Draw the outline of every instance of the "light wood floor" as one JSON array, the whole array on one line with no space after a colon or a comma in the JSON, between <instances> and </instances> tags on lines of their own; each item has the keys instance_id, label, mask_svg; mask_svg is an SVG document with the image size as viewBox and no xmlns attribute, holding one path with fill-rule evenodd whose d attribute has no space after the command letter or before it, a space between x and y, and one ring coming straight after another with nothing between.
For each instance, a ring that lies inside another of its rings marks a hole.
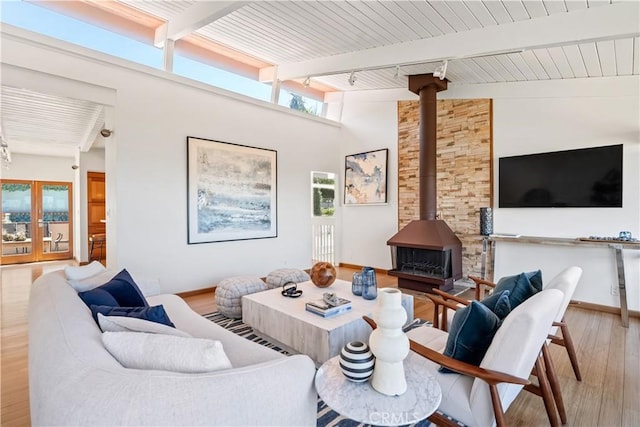
<instances>
[{"instance_id":1,"label":"light wood floor","mask_svg":"<svg viewBox=\"0 0 640 427\"><path fill-rule=\"evenodd\" d=\"M577 308L570 306L566 318L571 328L577 350L583 376L583 382L575 381L565 350L552 345L552 353L561 382L563 395L567 409L569 426L640 426L640 319L631 317L629 329L621 327L619 316ZM26 426L30 425L28 395L27 330L27 307L31 282L42 274L62 267L70 262L50 262L46 263L0 267L0 284L1 396L0 425L5 426ZM507 424L514 426L540 426L549 425L541 398L522 391L507 413ZM193 309L202 314L216 311L212 292L184 297ZM432 307L425 297L415 293L415 316L431 320ZM378 274L378 286L396 286L396 278ZM349 281L354 270L342 267L339 271L339 277Z\"/></svg>"}]
</instances>

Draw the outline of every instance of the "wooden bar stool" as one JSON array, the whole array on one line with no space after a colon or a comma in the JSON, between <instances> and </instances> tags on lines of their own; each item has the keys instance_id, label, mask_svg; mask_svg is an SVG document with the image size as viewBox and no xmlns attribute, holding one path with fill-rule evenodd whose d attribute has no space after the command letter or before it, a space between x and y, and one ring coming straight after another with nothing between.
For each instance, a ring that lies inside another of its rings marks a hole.
<instances>
[{"instance_id":1,"label":"wooden bar stool","mask_svg":"<svg viewBox=\"0 0 640 427\"><path fill-rule=\"evenodd\" d=\"M106 244L106 234L102 233L100 234L94 234L89 237L89 240L91 244L90 247L89 261L93 260L94 249L100 249L100 254L98 260L101 263L103 255L103 250Z\"/></svg>"}]
</instances>

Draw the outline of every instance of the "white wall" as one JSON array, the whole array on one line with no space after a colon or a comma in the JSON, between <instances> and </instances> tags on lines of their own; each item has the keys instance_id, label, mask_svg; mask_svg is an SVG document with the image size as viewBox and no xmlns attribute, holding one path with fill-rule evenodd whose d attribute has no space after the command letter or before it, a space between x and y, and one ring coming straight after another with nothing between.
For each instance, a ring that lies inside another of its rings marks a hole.
<instances>
[{"instance_id":1,"label":"white wall","mask_svg":"<svg viewBox=\"0 0 640 427\"><path fill-rule=\"evenodd\" d=\"M68 79L114 90L117 95L114 102L114 132L106 147L108 261L110 266L158 276L165 291L175 292L212 286L224 277L241 274L265 275L271 270L286 266L308 269L311 261L311 221L309 179L311 169L339 173L336 153L340 152L341 129L338 124L259 101L252 100L179 77L15 29L8 35L5 27L2 39L3 63L46 74L46 79ZM278 150L278 238L192 245L187 245L187 183L186 136L193 136ZM89 97L96 94L88 87ZM24 36L36 42L26 42ZM33 77L39 82L39 73Z\"/></svg>"},{"instance_id":2,"label":"white wall","mask_svg":"<svg viewBox=\"0 0 640 427\"><path fill-rule=\"evenodd\" d=\"M74 172L71 167L74 163L73 157L42 156L29 154L16 153L12 153L12 162L7 169L3 164L0 168L0 178L5 179L31 180L44 181L53 181L74 182Z\"/></svg>"},{"instance_id":3,"label":"white wall","mask_svg":"<svg viewBox=\"0 0 640 427\"><path fill-rule=\"evenodd\" d=\"M515 98L494 100L494 163L496 169L494 194L497 194L497 158L506 156L608 145L623 144L623 208L540 208L494 209L494 229L498 232L508 232L534 236L560 237L617 236L620 230L629 230L637 238L640 234L640 111L638 96L595 96L575 98ZM574 296L576 300L611 306L619 305L619 297L612 295L611 288L617 285L614 250L606 248L555 247L506 243L498 243L496 253L496 278L524 270L542 268L545 278L551 278L567 265L577 265L583 268L583 276ZM629 309L640 310L640 251L627 250L625 256Z\"/></svg>"},{"instance_id":4,"label":"white wall","mask_svg":"<svg viewBox=\"0 0 640 427\"><path fill-rule=\"evenodd\" d=\"M366 99L356 95L350 97L347 92L342 110L342 120L345 140L340 152L340 179L341 185L339 193L341 207L341 237L340 262L386 269L391 269L390 249L385 242L397 232L398 211L397 174L397 103L386 100ZM384 148L388 148L387 205L357 206L344 206L344 156Z\"/></svg>"},{"instance_id":5,"label":"white wall","mask_svg":"<svg viewBox=\"0 0 640 427\"><path fill-rule=\"evenodd\" d=\"M516 83L461 86L451 84L447 91L438 93L438 99L493 98L494 166L494 182L497 186L498 157L512 155L624 143L624 200L622 209L494 209L494 229L498 232L510 232L536 236L577 237L594 235L613 236L622 230L629 230L636 237L640 237L640 92L640 77L630 76L620 78L582 79L563 81ZM350 209L343 209L343 262L358 264L372 264L371 260L384 260L389 251L377 229L395 229L397 222L397 100L418 99L406 89L345 94L345 103L341 110L333 111L336 116L342 114L343 126L350 131L349 144L365 144L372 140L380 143L376 148L389 147L394 158L390 175L395 182L390 185L392 206L367 208L376 214L350 215ZM617 284L614 254L612 249L584 248L498 243L495 260L495 277L541 268L545 278L550 279L567 265L579 265L584 269L583 277L574 296L576 300L618 307L620 298L612 295L611 287ZM640 310L640 251L624 252L629 309ZM359 245L355 236L347 236L349 229L360 229L378 236L377 243L367 237L366 245ZM374 265L385 268L388 264Z\"/></svg>"}]
</instances>

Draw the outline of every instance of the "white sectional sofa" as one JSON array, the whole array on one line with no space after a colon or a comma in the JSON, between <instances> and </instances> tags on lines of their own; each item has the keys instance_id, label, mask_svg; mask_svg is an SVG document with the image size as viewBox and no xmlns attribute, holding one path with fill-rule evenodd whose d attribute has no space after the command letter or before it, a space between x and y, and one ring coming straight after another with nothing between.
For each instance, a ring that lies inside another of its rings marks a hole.
<instances>
[{"instance_id":1,"label":"white sectional sofa","mask_svg":"<svg viewBox=\"0 0 640 427\"><path fill-rule=\"evenodd\" d=\"M233 368L207 373L188 374L156 370L125 369L104 347L101 337L102 332L92 317L90 310L77 295L76 291L67 283L63 270L45 274L34 282L31 292L29 311L29 376L31 421L34 426L45 425L238 425L255 426L316 425L317 397L313 383L315 372L314 364L308 356L300 355L286 357L277 352L233 334L197 314L180 298L174 295L145 295L150 306L161 304L177 328L195 337L221 341Z\"/></svg>"}]
</instances>

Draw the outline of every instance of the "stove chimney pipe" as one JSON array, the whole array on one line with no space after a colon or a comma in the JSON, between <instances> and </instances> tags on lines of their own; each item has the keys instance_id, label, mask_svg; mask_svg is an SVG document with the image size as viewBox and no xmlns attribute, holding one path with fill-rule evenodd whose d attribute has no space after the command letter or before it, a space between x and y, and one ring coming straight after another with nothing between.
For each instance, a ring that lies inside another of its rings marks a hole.
<instances>
[{"instance_id":1,"label":"stove chimney pipe","mask_svg":"<svg viewBox=\"0 0 640 427\"><path fill-rule=\"evenodd\" d=\"M441 80L431 74L409 76L409 90L420 96L419 152L419 220L435 220L437 212L437 168L436 164L437 140L437 92L447 89L447 80Z\"/></svg>"}]
</instances>

